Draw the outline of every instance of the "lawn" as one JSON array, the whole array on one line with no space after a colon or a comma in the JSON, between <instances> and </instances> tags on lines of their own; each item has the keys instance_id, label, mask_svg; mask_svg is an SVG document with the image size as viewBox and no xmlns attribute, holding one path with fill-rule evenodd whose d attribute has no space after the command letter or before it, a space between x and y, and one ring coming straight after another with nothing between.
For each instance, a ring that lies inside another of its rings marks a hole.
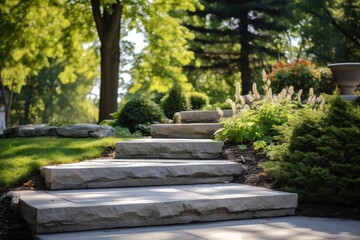
<instances>
[{"instance_id":1,"label":"lawn","mask_svg":"<svg viewBox=\"0 0 360 240\"><path fill-rule=\"evenodd\" d=\"M0 192L3 192L12 187L18 186L36 174L40 167L47 165L63 163L70 163L101 156L106 146L114 146L116 142L123 141L126 139L122 138L78 139L60 138L16 138L12 139L0 139Z\"/></svg>"}]
</instances>

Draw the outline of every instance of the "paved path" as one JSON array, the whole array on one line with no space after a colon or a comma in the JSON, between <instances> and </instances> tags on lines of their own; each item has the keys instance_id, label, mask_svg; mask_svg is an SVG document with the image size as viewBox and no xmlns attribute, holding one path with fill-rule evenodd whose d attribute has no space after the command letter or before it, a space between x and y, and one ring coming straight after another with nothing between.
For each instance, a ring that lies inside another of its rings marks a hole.
<instances>
[{"instance_id":1,"label":"paved path","mask_svg":"<svg viewBox=\"0 0 360 240\"><path fill-rule=\"evenodd\" d=\"M143 239L152 240L199 240L203 239L210 240L254 240L258 239L290 240L339 239L343 240L352 239L360 239L360 221L321 218L295 217L287 217L241 220L194 224L153 227L145 227L94 231L58 234L38 235L40 240L53 240L57 239L68 240L137 240Z\"/></svg>"}]
</instances>

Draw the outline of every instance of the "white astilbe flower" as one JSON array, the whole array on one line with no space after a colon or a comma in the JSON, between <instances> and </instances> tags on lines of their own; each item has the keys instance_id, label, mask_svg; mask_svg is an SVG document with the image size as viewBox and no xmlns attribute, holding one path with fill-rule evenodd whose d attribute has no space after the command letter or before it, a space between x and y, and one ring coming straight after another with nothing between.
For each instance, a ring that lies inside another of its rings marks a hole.
<instances>
[{"instance_id":1,"label":"white astilbe flower","mask_svg":"<svg viewBox=\"0 0 360 240\"><path fill-rule=\"evenodd\" d=\"M260 98L260 94L258 92L256 83L253 83L252 88L253 92L253 96L251 96L255 99L253 100L259 100Z\"/></svg>"},{"instance_id":2,"label":"white astilbe flower","mask_svg":"<svg viewBox=\"0 0 360 240\"><path fill-rule=\"evenodd\" d=\"M267 80L267 75L264 69L262 71L262 80L266 85L266 83L268 79Z\"/></svg>"},{"instance_id":3,"label":"white astilbe flower","mask_svg":"<svg viewBox=\"0 0 360 240\"><path fill-rule=\"evenodd\" d=\"M249 94L248 93L247 98L249 102L253 102L255 100L253 96Z\"/></svg>"},{"instance_id":4,"label":"white astilbe flower","mask_svg":"<svg viewBox=\"0 0 360 240\"><path fill-rule=\"evenodd\" d=\"M224 115L224 113L221 108L217 107L216 110L221 117L225 116Z\"/></svg>"},{"instance_id":5,"label":"white astilbe flower","mask_svg":"<svg viewBox=\"0 0 360 240\"><path fill-rule=\"evenodd\" d=\"M232 109L232 111L235 115L236 111L236 106L235 101L234 103L231 99L227 99L226 102L230 104Z\"/></svg>"},{"instance_id":6,"label":"white astilbe flower","mask_svg":"<svg viewBox=\"0 0 360 240\"><path fill-rule=\"evenodd\" d=\"M250 106L246 104L245 103L243 110L246 111L250 110Z\"/></svg>"},{"instance_id":7,"label":"white astilbe flower","mask_svg":"<svg viewBox=\"0 0 360 240\"><path fill-rule=\"evenodd\" d=\"M271 88L269 89L268 90L266 94L266 99L269 101L271 101L273 96L272 95L272 89Z\"/></svg>"},{"instance_id":8,"label":"white astilbe flower","mask_svg":"<svg viewBox=\"0 0 360 240\"><path fill-rule=\"evenodd\" d=\"M297 98L298 102L301 102L301 96L303 92L303 91L304 90L300 89L297 94Z\"/></svg>"},{"instance_id":9,"label":"white astilbe flower","mask_svg":"<svg viewBox=\"0 0 360 240\"><path fill-rule=\"evenodd\" d=\"M295 93L294 88L293 86L290 86L287 92L289 93L287 94L293 95Z\"/></svg>"},{"instance_id":10,"label":"white astilbe flower","mask_svg":"<svg viewBox=\"0 0 360 240\"><path fill-rule=\"evenodd\" d=\"M239 96L240 103L242 106L245 105L245 98L244 97L240 95L240 98Z\"/></svg>"},{"instance_id":11,"label":"white astilbe flower","mask_svg":"<svg viewBox=\"0 0 360 240\"><path fill-rule=\"evenodd\" d=\"M241 86L239 82L236 84L235 102L237 102L241 101L240 98L242 97L240 91L241 93Z\"/></svg>"}]
</instances>

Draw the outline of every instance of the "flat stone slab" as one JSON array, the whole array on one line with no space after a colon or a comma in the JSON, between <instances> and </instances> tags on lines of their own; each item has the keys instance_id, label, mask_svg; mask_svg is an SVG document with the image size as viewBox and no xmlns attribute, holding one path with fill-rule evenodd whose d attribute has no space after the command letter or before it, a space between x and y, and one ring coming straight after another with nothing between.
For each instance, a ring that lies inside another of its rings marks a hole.
<instances>
[{"instance_id":1,"label":"flat stone slab","mask_svg":"<svg viewBox=\"0 0 360 240\"><path fill-rule=\"evenodd\" d=\"M223 142L219 141L215 141L210 139L152 139L139 139L130 141L126 141L117 143L115 148L116 154L115 158L120 159L204 159L206 160L211 159L215 159L220 157L222 152Z\"/></svg>"},{"instance_id":2,"label":"flat stone slab","mask_svg":"<svg viewBox=\"0 0 360 240\"><path fill-rule=\"evenodd\" d=\"M51 191L21 191L14 193L19 195L19 209L22 216L28 222L30 229L36 233L43 233L76 231L152 225L161 225L207 221L214 221L249 218L294 215L297 204L297 194L281 192L262 188L239 184L199 184L197 185L187 185L152 187L120 188L81 190Z\"/></svg>"},{"instance_id":3,"label":"flat stone slab","mask_svg":"<svg viewBox=\"0 0 360 240\"><path fill-rule=\"evenodd\" d=\"M216 123L192 123L188 124L152 124L151 126L150 133L153 138L177 138L198 139L210 139L214 138L214 133L219 129L223 127L223 125Z\"/></svg>"},{"instance_id":4,"label":"flat stone slab","mask_svg":"<svg viewBox=\"0 0 360 240\"><path fill-rule=\"evenodd\" d=\"M220 114L215 110L201 110L197 111L181 111L180 114L181 119L181 123L218 123L220 118L221 118ZM233 114L232 110L224 110L223 109L224 117L229 117Z\"/></svg>"},{"instance_id":5,"label":"flat stone slab","mask_svg":"<svg viewBox=\"0 0 360 240\"><path fill-rule=\"evenodd\" d=\"M228 240L261 240L265 239L284 240L294 239L301 240L341 239L360 239L360 221L322 218L290 216L288 217L266 218L258 219L238 220L204 223L181 225L146 227L123 229L100 230L70 233L50 234L37 235L37 240L56 240L60 239L65 240L134 240L145 239L168 240Z\"/></svg>"},{"instance_id":6,"label":"flat stone slab","mask_svg":"<svg viewBox=\"0 0 360 240\"><path fill-rule=\"evenodd\" d=\"M45 179L46 184L49 189L73 189L119 187L142 186L166 185L185 184L210 183L226 182L233 180L233 177L241 174L242 170L241 164L222 160L164 160L160 159L156 160L131 160L105 159L98 159L96 160L87 161L71 164L66 164L43 167L40 172Z\"/></svg>"}]
</instances>

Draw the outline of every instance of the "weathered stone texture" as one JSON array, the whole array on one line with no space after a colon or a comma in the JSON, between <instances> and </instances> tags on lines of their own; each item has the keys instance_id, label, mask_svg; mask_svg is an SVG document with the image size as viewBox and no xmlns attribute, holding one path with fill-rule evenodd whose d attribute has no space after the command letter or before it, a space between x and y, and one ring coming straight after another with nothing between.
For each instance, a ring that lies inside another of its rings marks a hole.
<instances>
[{"instance_id":1,"label":"weathered stone texture","mask_svg":"<svg viewBox=\"0 0 360 240\"><path fill-rule=\"evenodd\" d=\"M116 144L116 154L115 158L122 159L157 159L155 158L164 159L215 159L220 157L222 152L223 142L206 139L139 139L139 140L120 142Z\"/></svg>"},{"instance_id":2,"label":"weathered stone texture","mask_svg":"<svg viewBox=\"0 0 360 240\"><path fill-rule=\"evenodd\" d=\"M151 136L155 138L178 138L199 139L210 139L214 138L214 133L219 129L223 127L221 124L215 123L193 123L189 124L152 124L150 131Z\"/></svg>"},{"instance_id":3,"label":"weathered stone texture","mask_svg":"<svg viewBox=\"0 0 360 240\"><path fill-rule=\"evenodd\" d=\"M21 193L20 202L20 211L33 230L38 233L73 231L122 227L171 224L180 223L189 223L195 221L211 221L270 216L293 215L297 204L297 194L279 192L262 188L238 184L201 184L199 185L189 185L162 187L149 187L68 191L26 191Z\"/></svg>"},{"instance_id":4,"label":"weathered stone texture","mask_svg":"<svg viewBox=\"0 0 360 240\"><path fill-rule=\"evenodd\" d=\"M141 159L136 161L132 160L99 159L84 162L42 167L41 172L49 189L68 189L91 188L121 187L138 186L164 185L181 184L214 183L219 182L232 181L234 176L238 176L242 173L242 168L241 164L222 160L217 161L215 160L206 161L196 160L148 160L142 161Z\"/></svg>"}]
</instances>

